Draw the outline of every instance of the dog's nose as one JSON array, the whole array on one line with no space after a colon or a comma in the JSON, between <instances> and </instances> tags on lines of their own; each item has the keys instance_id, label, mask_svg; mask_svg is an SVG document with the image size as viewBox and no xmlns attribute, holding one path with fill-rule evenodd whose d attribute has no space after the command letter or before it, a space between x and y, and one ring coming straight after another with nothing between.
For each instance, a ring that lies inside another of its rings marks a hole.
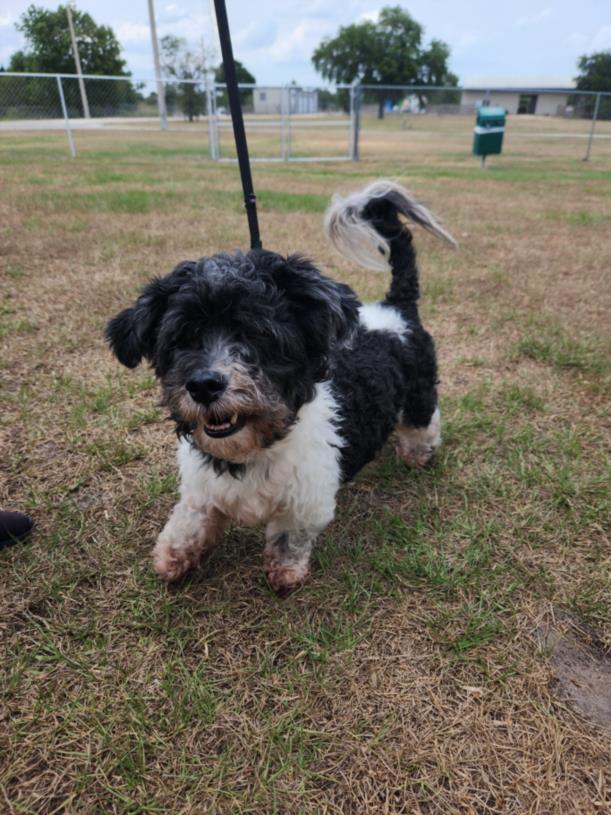
<instances>
[{"instance_id":1,"label":"dog's nose","mask_svg":"<svg viewBox=\"0 0 611 815\"><path fill-rule=\"evenodd\" d=\"M191 379L187 381L186 387L193 399L202 404L207 405L218 399L226 388L227 384L227 379L223 374L213 371L200 371L193 375Z\"/></svg>"}]
</instances>

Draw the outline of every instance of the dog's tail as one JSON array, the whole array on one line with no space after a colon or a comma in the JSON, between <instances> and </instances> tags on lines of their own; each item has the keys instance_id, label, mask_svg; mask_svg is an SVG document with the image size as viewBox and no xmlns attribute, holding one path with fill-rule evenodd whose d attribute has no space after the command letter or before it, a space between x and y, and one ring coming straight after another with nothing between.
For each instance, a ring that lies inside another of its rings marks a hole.
<instances>
[{"instance_id":1,"label":"dog's tail","mask_svg":"<svg viewBox=\"0 0 611 815\"><path fill-rule=\"evenodd\" d=\"M457 243L427 208L412 197L403 187L389 180L377 180L363 189L344 198L335 194L325 216L325 232L340 254L366 268L378 271L392 271L393 279L386 303L405 307L418 299L418 278L411 233L399 215L422 227L430 233L456 247Z\"/></svg>"}]
</instances>

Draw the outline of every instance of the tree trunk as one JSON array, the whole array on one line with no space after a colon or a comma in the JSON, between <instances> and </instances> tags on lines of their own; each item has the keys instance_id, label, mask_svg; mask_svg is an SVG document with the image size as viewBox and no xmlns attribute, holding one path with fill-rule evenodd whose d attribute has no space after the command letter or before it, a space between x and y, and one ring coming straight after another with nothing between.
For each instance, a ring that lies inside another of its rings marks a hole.
<instances>
[{"instance_id":1,"label":"tree trunk","mask_svg":"<svg viewBox=\"0 0 611 815\"><path fill-rule=\"evenodd\" d=\"M383 96L382 96L379 101L378 106L378 119L384 119L384 100Z\"/></svg>"}]
</instances>

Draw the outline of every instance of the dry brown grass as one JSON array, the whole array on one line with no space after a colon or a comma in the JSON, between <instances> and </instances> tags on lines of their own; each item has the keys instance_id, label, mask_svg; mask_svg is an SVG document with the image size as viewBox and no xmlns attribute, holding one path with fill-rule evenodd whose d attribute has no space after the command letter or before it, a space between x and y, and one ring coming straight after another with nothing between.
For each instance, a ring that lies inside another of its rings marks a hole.
<instances>
[{"instance_id":1,"label":"dry brown grass","mask_svg":"<svg viewBox=\"0 0 611 815\"><path fill-rule=\"evenodd\" d=\"M540 637L561 611L578 622L601 661L609 644L609 548L606 536L606 339L611 255L611 152L598 142L591 165L581 164L573 142L529 137L482 173L468 155L469 141L447 132L444 119L436 135L424 138L389 129L364 140L366 160L357 165L256 166L264 244L280 251L304 250L367 297L379 297L388 281L344 265L321 240L321 211L329 194L386 174L401 179L443 216L462 247L453 254L419 234L424 316L438 342L447 440L435 466L425 473L406 473L389 450L342 493L338 516L319 546L314 578L285 602L273 597L262 578L260 532L234 529L203 572L169 592L153 576L148 553L174 499L173 434L155 404L156 387L148 373L120 371L100 339L104 324L151 274L167 272L179 260L246 244L236 167L212 165L199 155L199 134L78 134L79 159L69 162L61 136L1 137L0 256L2 268L3 504L33 512L37 528L32 543L1 552L0 810L9 813L173 813L306 813L547 814L601 813L609 810L609 734L555 693L553 662Z\"/></svg>"}]
</instances>

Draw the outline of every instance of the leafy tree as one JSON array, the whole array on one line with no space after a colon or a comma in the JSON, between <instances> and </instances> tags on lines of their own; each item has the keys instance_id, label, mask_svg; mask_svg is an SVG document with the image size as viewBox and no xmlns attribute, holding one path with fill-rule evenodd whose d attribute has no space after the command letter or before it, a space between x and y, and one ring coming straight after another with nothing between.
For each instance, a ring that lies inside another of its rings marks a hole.
<instances>
[{"instance_id":1,"label":"leafy tree","mask_svg":"<svg viewBox=\"0 0 611 815\"><path fill-rule=\"evenodd\" d=\"M187 81L166 85L166 103L169 114L173 112L178 104L190 123L205 111L205 94L201 83L204 79L206 70L206 62L204 53L197 54L189 49L187 41L183 38L172 35L166 35L160 40L162 69L166 75L175 79Z\"/></svg>"},{"instance_id":2,"label":"leafy tree","mask_svg":"<svg viewBox=\"0 0 611 815\"><path fill-rule=\"evenodd\" d=\"M244 65L239 60L234 60L234 61L238 83L251 84L256 84L256 79ZM215 82L219 83L223 83L226 81L224 64L222 62L215 70Z\"/></svg>"},{"instance_id":3,"label":"leafy tree","mask_svg":"<svg viewBox=\"0 0 611 815\"><path fill-rule=\"evenodd\" d=\"M458 79L448 68L449 47L441 40L432 40L428 48L422 47L423 27L399 6L388 6L381 9L377 23L366 21L341 27L336 37L324 39L312 55L313 65L325 79L339 83L351 83L356 80L367 85L417 84L422 85L458 85ZM384 100L400 101L403 92L376 93L379 107L379 117L383 118Z\"/></svg>"},{"instance_id":4,"label":"leafy tree","mask_svg":"<svg viewBox=\"0 0 611 815\"><path fill-rule=\"evenodd\" d=\"M26 48L11 55L8 71L46 73L76 73L65 6L61 5L55 11L31 4L21 16L16 27L26 38ZM129 77L118 40L110 27L97 24L89 14L73 8L72 15L83 74L99 74ZM137 100L137 94L131 83L86 80L86 90L92 115L103 115L123 104L134 105ZM49 105L49 80L26 79L22 84L23 92L32 106ZM69 111L81 112L81 100L76 81L64 81L64 88Z\"/></svg>"},{"instance_id":5,"label":"leafy tree","mask_svg":"<svg viewBox=\"0 0 611 815\"><path fill-rule=\"evenodd\" d=\"M242 82L246 85L256 85L257 81L247 68L237 59L235 61L235 70L238 82ZM225 75L225 65L221 62L214 72L214 81L221 84L226 82ZM252 105L252 90L240 90L240 101L243 107ZM219 98L220 104L228 108L229 102L227 96L227 92L225 90Z\"/></svg>"},{"instance_id":6,"label":"leafy tree","mask_svg":"<svg viewBox=\"0 0 611 815\"><path fill-rule=\"evenodd\" d=\"M321 111L331 111L339 109L339 105L338 95L326 89L321 89L318 93L318 106Z\"/></svg>"},{"instance_id":7,"label":"leafy tree","mask_svg":"<svg viewBox=\"0 0 611 815\"><path fill-rule=\"evenodd\" d=\"M578 63L579 74L576 78L576 86L578 90L587 90L605 92L611 92L611 50L598 52L580 57ZM600 119L611 119L611 97L601 97L598 115ZM577 97L580 101L579 106L585 115L592 116L595 103L594 96Z\"/></svg>"},{"instance_id":8,"label":"leafy tree","mask_svg":"<svg viewBox=\"0 0 611 815\"><path fill-rule=\"evenodd\" d=\"M251 84L256 84L256 79L244 65L240 61L235 60L236 75L238 83ZM242 107L251 106L253 95L251 90L240 90L240 98ZM216 83L222 84L226 82L224 65L222 62L215 70L214 79ZM222 105L228 107L228 100L225 90L219 100Z\"/></svg>"}]
</instances>

